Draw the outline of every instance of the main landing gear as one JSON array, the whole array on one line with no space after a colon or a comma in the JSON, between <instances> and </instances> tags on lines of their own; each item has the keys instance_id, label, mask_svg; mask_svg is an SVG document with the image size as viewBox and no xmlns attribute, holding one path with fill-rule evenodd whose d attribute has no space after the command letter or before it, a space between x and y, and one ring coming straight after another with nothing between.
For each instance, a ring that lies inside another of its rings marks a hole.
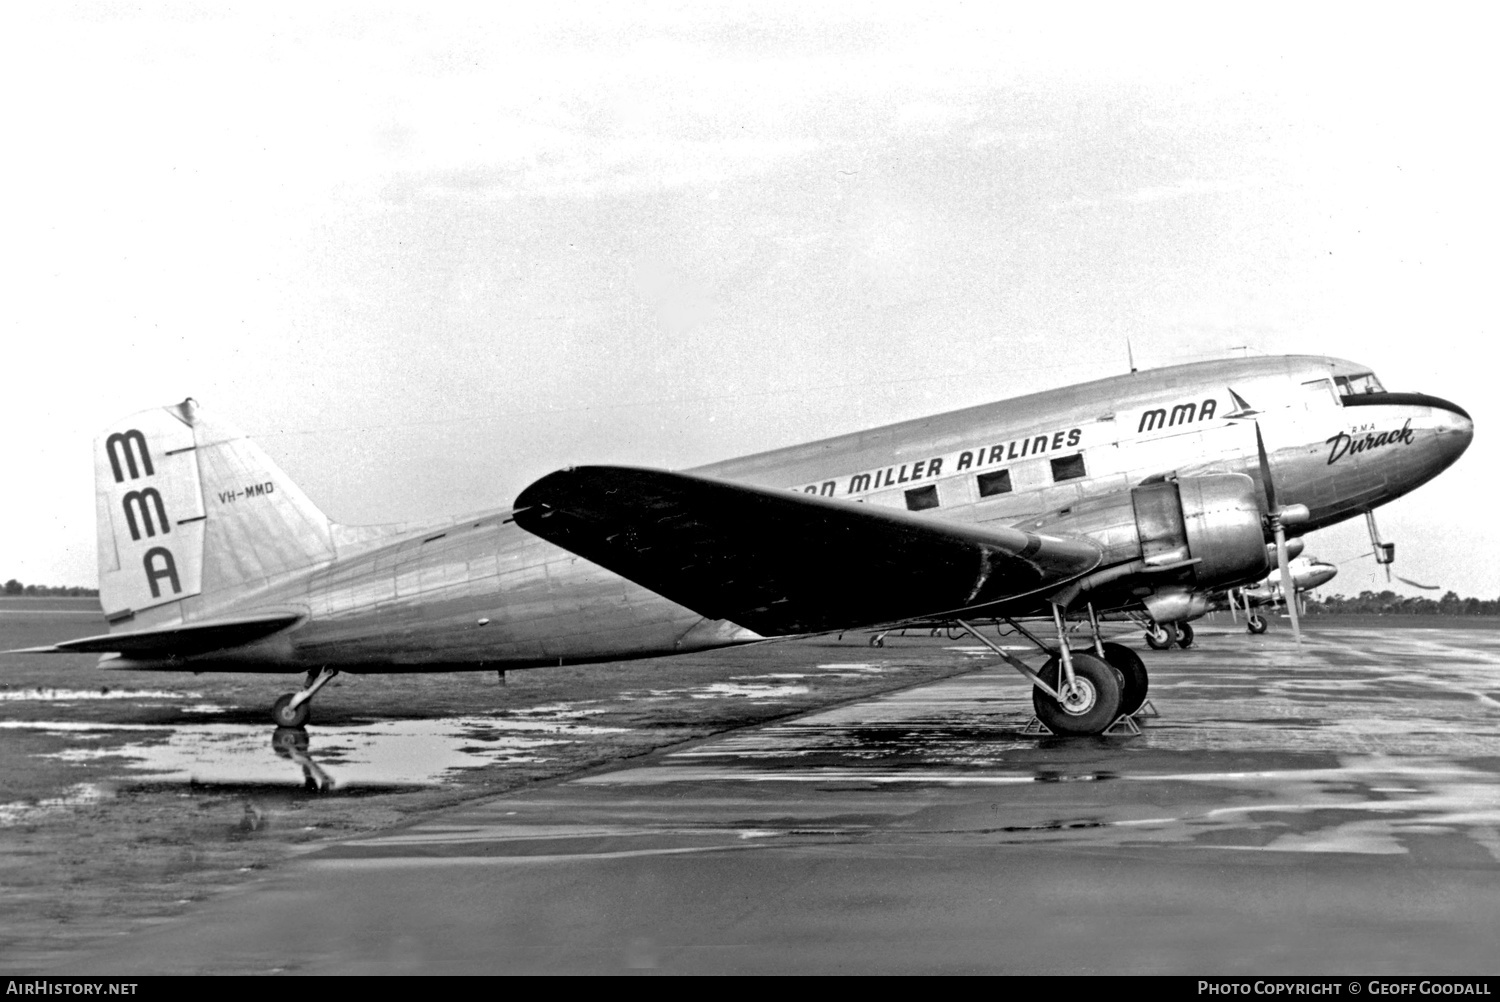
<instances>
[{"instance_id":1,"label":"main landing gear","mask_svg":"<svg viewBox=\"0 0 1500 1002\"><path fill-rule=\"evenodd\" d=\"M311 699L321 688L339 674L338 670L325 667L317 670L310 670L307 674L305 687L300 692L284 694L274 702L271 711L272 720L280 728L303 728L310 717Z\"/></svg>"},{"instance_id":2,"label":"main landing gear","mask_svg":"<svg viewBox=\"0 0 1500 1002\"><path fill-rule=\"evenodd\" d=\"M1057 637L1056 647L1047 645L1015 621L1006 618L1005 622L1049 655L1039 671L1035 671L980 633L978 628L960 619L956 623L1031 682L1035 720L1029 725L1060 736L1081 736L1141 732L1134 718L1148 705L1146 697L1149 683L1146 669L1137 654L1122 645L1102 642L1091 606L1089 612L1093 650L1070 648L1060 606L1053 605L1053 619Z\"/></svg>"},{"instance_id":3,"label":"main landing gear","mask_svg":"<svg viewBox=\"0 0 1500 1002\"><path fill-rule=\"evenodd\" d=\"M1267 631L1269 624L1267 620L1258 614L1252 614L1247 620L1247 631L1251 634L1262 634Z\"/></svg>"},{"instance_id":4,"label":"main landing gear","mask_svg":"<svg viewBox=\"0 0 1500 1002\"><path fill-rule=\"evenodd\" d=\"M1176 624L1170 623L1163 624L1152 622L1148 627L1144 635L1147 645L1155 650L1167 650L1178 642L1179 637Z\"/></svg>"},{"instance_id":5,"label":"main landing gear","mask_svg":"<svg viewBox=\"0 0 1500 1002\"><path fill-rule=\"evenodd\" d=\"M1166 650L1175 645L1185 649L1193 645L1195 633L1189 623L1167 623L1163 624L1152 621L1148 623L1144 637L1148 646L1156 650Z\"/></svg>"}]
</instances>

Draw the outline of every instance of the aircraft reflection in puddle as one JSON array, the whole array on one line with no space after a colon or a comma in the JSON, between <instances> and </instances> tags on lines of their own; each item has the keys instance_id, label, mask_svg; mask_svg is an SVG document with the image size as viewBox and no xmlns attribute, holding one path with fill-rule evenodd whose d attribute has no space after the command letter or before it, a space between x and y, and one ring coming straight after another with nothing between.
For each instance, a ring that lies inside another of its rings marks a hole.
<instances>
[{"instance_id":1,"label":"aircraft reflection in puddle","mask_svg":"<svg viewBox=\"0 0 1500 1002\"><path fill-rule=\"evenodd\" d=\"M44 757L113 769L117 777L151 783L187 783L199 786L290 785L296 781L287 763L300 767L300 783L313 791L388 789L439 784L458 771L489 766L543 763L558 756L566 746L625 729L584 723L595 711L557 704L501 715L415 720L376 721L352 726L315 728L310 732L278 728L271 736L271 754L267 754L267 727L214 722L171 726L80 722L0 721L0 729L24 729L66 735L76 741L90 741ZM131 739L119 745L102 739L124 732Z\"/></svg>"},{"instance_id":2,"label":"aircraft reflection in puddle","mask_svg":"<svg viewBox=\"0 0 1500 1002\"><path fill-rule=\"evenodd\" d=\"M310 742L308 733L304 729L278 727L272 735L272 747L276 755L288 759L301 766L304 777L304 785L309 791L323 792L333 788L334 780L309 756Z\"/></svg>"}]
</instances>

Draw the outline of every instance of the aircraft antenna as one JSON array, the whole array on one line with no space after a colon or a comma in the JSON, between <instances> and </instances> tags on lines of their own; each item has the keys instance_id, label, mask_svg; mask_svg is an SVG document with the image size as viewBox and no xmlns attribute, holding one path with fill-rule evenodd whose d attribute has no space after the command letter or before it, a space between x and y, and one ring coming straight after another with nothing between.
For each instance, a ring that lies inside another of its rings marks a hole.
<instances>
[{"instance_id":1,"label":"aircraft antenna","mask_svg":"<svg viewBox=\"0 0 1500 1002\"><path fill-rule=\"evenodd\" d=\"M1129 337L1126 338L1127 348L1127 354L1131 373L1133 374L1138 371L1133 359L1133 351Z\"/></svg>"}]
</instances>

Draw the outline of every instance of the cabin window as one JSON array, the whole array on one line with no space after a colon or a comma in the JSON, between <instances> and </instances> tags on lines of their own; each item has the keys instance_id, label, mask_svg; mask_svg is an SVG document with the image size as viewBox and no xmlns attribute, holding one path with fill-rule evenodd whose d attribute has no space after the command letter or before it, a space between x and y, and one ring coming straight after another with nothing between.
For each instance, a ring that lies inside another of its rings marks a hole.
<instances>
[{"instance_id":1,"label":"cabin window","mask_svg":"<svg viewBox=\"0 0 1500 1002\"><path fill-rule=\"evenodd\" d=\"M1335 376L1334 381L1340 396L1350 396L1362 394L1385 392L1383 386L1373 373L1364 373L1350 376Z\"/></svg>"},{"instance_id":2,"label":"cabin window","mask_svg":"<svg viewBox=\"0 0 1500 1002\"><path fill-rule=\"evenodd\" d=\"M909 490L905 492L906 505L909 510L916 511L924 510L938 507L940 503L938 498L936 485L929 485L924 487Z\"/></svg>"},{"instance_id":3,"label":"cabin window","mask_svg":"<svg viewBox=\"0 0 1500 1002\"><path fill-rule=\"evenodd\" d=\"M1073 455L1052 459L1051 464L1053 479L1056 482L1086 477L1086 473L1084 461L1081 453Z\"/></svg>"},{"instance_id":4,"label":"cabin window","mask_svg":"<svg viewBox=\"0 0 1500 1002\"><path fill-rule=\"evenodd\" d=\"M1010 470L1001 470L979 475L976 479L980 496L983 497L1012 492Z\"/></svg>"}]
</instances>

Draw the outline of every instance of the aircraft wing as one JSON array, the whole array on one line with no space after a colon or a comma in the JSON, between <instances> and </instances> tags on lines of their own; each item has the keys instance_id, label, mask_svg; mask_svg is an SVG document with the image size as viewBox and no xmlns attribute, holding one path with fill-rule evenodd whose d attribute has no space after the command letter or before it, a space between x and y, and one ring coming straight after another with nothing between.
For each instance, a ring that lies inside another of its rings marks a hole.
<instances>
[{"instance_id":1,"label":"aircraft wing","mask_svg":"<svg viewBox=\"0 0 1500 1002\"><path fill-rule=\"evenodd\" d=\"M296 622L301 617L295 613L278 613L268 615L228 618L175 625L150 630L111 633L61 642L55 645L10 651L4 653L118 653L126 657L184 657L241 645L260 639Z\"/></svg>"},{"instance_id":2,"label":"aircraft wing","mask_svg":"<svg viewBox=\"0 0 1500 1002\"><path fill-rule=\"evenodd\" d=\"M561 470L532 483L517 497L514 517L518 526L712 619L725 619L765 635L828 632L962 610L1052 589L1094 569L1103 557L1089 539L1042 536L1005 527L980 527L874 506L657 470L598 466Z\"/></svg>"}]
</instances>

